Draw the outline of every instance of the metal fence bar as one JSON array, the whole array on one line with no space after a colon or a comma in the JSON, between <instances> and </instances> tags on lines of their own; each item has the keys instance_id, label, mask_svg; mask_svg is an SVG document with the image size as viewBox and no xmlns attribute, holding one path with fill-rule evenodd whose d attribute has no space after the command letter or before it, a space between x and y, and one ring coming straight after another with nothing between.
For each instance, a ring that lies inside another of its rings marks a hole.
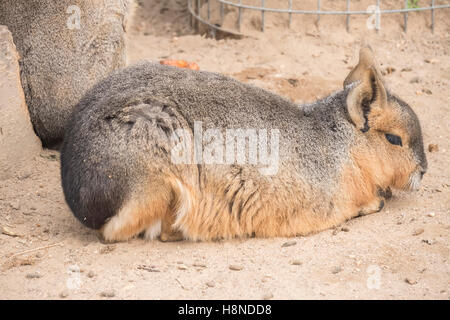
<instances>
[{"instance_id":1,"label":"metal fence bar","mask_svg":"<svg viewBox=\"0 0 450 320\"><path fill-rule=\"evenodd\" d=\"M220 24L223 25L224 17L224 5L221 1L220 3L220 18L221 18L220 22L221 20ZM190 0L189 1L188 5L190 4Z\"/></svg>"},{"instance_id":2,"label":"metal fence bar","mask_svg":"<svg viewBox=\"0 0 450 320\"><path fill-rule=\"evenodd\" d=\"M431 29L433 34L434 32L434 25L435 27L434 20L434 10L436 7L434 5L434 0L432 0L431 3Z\"/></svg>"},{"instance_id":3,"label":"metal fence bar","mask_svg":"<svg viewBox=\"0 0 450 320\"><path fill-rule=\"evenodd\" d=\"M210 4L211 0L208 0L207 3L207 17L209 21L210 19Z\"/></svg>"},{"instance_id":4,"label":"metal fence bar","mask_svg":"<svg viewBox=\"0 0 450 320\"><path fill-rule=\"evenodd\" d=\"M316 22L319 23L320 19L321 4L321 0L317 0L317 11L318 9L317 13L318 13Z\"/></svg>"},{"instance_id":5,"label":"metal fence bar","mask_svg":"<svg viewBox=\"0 0 450 320\"><path fill-rule=\"evenodd\" d=\"M263 32L265 28L265 9L264 11L265 5L265 0L261 0L262 7L261 9L261 13L262 27L261 27Z\"/></svg>"},{"instance_id":6,"label":"metal fence bar","mask_svg":"<svg viewBox=\"0 0 450 320\"><path fill-rule=\"evenodd\" d=\"M200 17L200 11L201 13L200 6L200 0L197 0L196 8L196 12L199 17ZM200 27L199 22L200 21L196 21L196 28L198 31Z\"/></svg>"},{"instance_id":7,"label":"metal fence bar","mask_svg":"<svg viewBox=\"0 0 450 320\"><path fill-rule=\"evenodd\" d=\"M292 22L292 13L289 13L289 21L288 25L290 29ZM289 9L291 12L292 8L292 0L289 0Z\"/></svg>"},{"instance_id":8,"label":"metal fence bar","mask_svg":"<svg viewBox=\"0 0 450 320\"><path fill-rule=\"evenodd\" d=\"M348 14L350 7L350 0L347 0L346 3L346 13L347 11L346 20L346 29L348 33L349 31L349 23L350 15Z\"/></svg>"},{"instance_id":9,"label":"metal fence bar","mask_svg":"<svg viewBox=\"0 0 450 320\"><path fill-rule=\"evenodd\" d=\"M245 35L240 33L233 30L226 29L211 23L203 18L196 14L195 10L193 7L192 2L194 0L188 0L188 10L192 17L198 21L208 26L213 30L219 30L226 33L240 37L244 37ZM223 15L221 15L222 23L220 24L223 24ZM224 12L224 8L220 11Z\"/></svg>"},{"instance_id":10,"label":"metal fence bar","mask_svg":"<svg viewBox=\"0 0 450 320\"><path fill-rule=\"evenodd\" d=\"M346 7L345 11L323 11L321 8L321 0L317 0L317 10L293 10L293 0L288 0L288 9L278 9L265 6L265 0L261 0L261 7L244 4L242 0L216 0L220 5L220 26L210 23L211 13L210 2L214 0L207 0L207 19L201 18L201 4L206 0L187 0L188 4L188 9L192 16L191 25L198 27L199 22L203 23L214 29L223 31L240 36L245 36L240 33L242 22L243 9L261 11L261 30L265 31L265 12L284 13L289 13L289 27L292 27L292 14L308 14L317 15L317 23L322 15L346 15L346 28L349 32L350 15L368 15L373 14L373 12L354 10L356 11L350 11L350 0L346 0ZM375 28L377 32L380 30L380 19L382 14L397 13L403 14L404 18L404 31L407 32L408 22L408 16L409 12L413 12L430 11L431 17L431 31L434 32L435 26L435 11L438 9L450 8L450 4L435 5L435 0L431 0L429 7L418 7L416 8L410 7L410 2L407 0L404 1L404 8L398 9L391 9L381 10L380 5L382 1L376 0L377 10L375 14L376 23ZM229 6L238 8L238 32L231 30L227 30L221 27L224 21L224 16L225 6Z\"/></svg>"},{"instance_id":11,"label":"metal fence bar","mask_svg":"<svg viewBox=\"0 0 450 320\"><path fill-rule=\"evenodd\" d=\"M380 0L377 0L377 11L375 12L376 22L375 28L377 33L379 32L380 28L380 21L381 13Z\"/></svg>"},{"instance_id":12,"label":"metal fence bar","mask_svg":"<svg viewBox=\"0 0 450 320\"><path fill-rule=\"evenodd\" d=\"M407 26L408 16L408 12L405 12L404 15L404 31L407 32ZM409 0L405 0L405 9L408 9L408 4Z\"/></svg>"},{"instance_id":13,"label":"metal fence bar","mask_svg":"<svg viewBox=\"0 0 450 320\"><path fill-rule=\"evenodd\" d=\"M242 13L242 9L243 8L239 7L238 14L238 31L242 30L241 29L241 23ZM242 4L242 0L239 0L239 4Z\"/></svg>"}]
</instances>

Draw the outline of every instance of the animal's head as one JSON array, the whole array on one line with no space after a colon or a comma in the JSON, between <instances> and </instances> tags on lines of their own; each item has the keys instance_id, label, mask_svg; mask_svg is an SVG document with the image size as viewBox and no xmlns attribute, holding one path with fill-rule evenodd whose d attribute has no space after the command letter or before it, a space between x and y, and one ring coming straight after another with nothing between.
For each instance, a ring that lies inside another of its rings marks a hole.
<instances>
[{"instance_id":1,"label":"animal's head","mask_svg":"<svg viewBox=\"0 0 450 320\"><path fill-rule=\"evenodd\" d=\"M362 140L381 163L381 168L378 173L388 186L401 189L409 189L413 190L419 187L423 175L427 169L427 162L424 150L421 128L418 118L410 106L399 98L387 92L372 51L370 47L365 47L360 50L359 64L350 72L344 82L344 87L351 85L347 98L347 108L350 119L360 134L364 136Z\"/></svg>"}]
</instances>

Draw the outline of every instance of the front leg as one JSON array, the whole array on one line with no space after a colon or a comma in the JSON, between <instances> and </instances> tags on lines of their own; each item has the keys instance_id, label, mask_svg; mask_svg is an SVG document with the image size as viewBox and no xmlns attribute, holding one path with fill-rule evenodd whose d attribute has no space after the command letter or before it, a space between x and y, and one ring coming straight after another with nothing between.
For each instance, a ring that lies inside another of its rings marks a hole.
<instances>
[{"instance_id":1,"label":"front leg","mask_svg":"<svg viewBox=\"0 0 450 320\"><path fill-rule=\"evenodd\" d=\"M358 213L358 216L362 216L378 212L382 210L385 204L386 200L391 198L392 197L392 193L390 188L388 187L389 188L385 189L378 188L377 195L373 200L363 207L362 207Z\"/></svg>"},{"instance_id":2,"label":"front leg","mask_svg":"<svg viewBox=\"0 0 450 320\"><path fill-rule=\"evenodd\" d=\"M380 188L378 190L378 194L379 196L384 198L384 199L388 200L392 198L392 192L389 186L388 188L384 189L384 190Z\"/></svg>"}]
</instances>

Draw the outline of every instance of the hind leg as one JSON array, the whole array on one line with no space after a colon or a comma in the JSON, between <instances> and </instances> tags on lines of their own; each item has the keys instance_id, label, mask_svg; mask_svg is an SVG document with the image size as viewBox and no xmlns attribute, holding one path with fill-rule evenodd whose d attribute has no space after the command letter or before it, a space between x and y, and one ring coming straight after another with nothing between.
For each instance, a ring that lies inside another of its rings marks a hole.
<instances>
[{"instance_id":1,"label":"hind leg","mask_svg":"<svg viewBox=\"0 0 450 320\"><path fill-rule=\"evenodd\" d=\"M182 182L182 180L176 178L171 180L173 193L173 200L169 210L162 220L161 225L161 231L160 240L164 242L173 241L179 241L187 238L185 234L180 230L183 223L181 222L183 217L191 211L194 201L192 193L192 188L187 184ZM183 177L183 181L189 181L189 178Z\"/></svg>"},{"instance_id":2,"label":"hind leg","mask_svg":"<svg viewBox=\"0 0 450 320\"><path fill-rule=\"evenodd\" d=\"M179 241L183 240L183 236L182 232L174 228L173 225L175 221L175 215L174 213L170 211L165 216L162 220L161 225L161 229L160 240L164 242L175 241Z\"/></svg>"},{"instance_id":3,"label":"hind leg","mask_svg":"<svg viewBox=\"0 0 450 320\"><path fill-rule=\"evenodd\" d=\"M163 188L159 188L159 190L146 190L145 194L140 194L133 197L122 207L120 211L107 222L105 224L100 231L105 241L125 241L139 234L146 230L146 237L156 237L159 233L161 229L161 220L166 215L169 210L170 198L170 190Z\"/></svg>"}]
</instances>

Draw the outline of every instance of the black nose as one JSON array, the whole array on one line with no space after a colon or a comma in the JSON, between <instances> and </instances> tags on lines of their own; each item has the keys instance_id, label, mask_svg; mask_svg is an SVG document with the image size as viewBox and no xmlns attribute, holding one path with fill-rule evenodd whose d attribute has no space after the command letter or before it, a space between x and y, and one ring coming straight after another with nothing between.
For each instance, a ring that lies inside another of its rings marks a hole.
<instances>
[{"instance_id":1,"label":"black nose","mask_svg":"<svg viewBox=\"0 0 450 320\"><path fill-rule=\"evenodd\" d=\"M421 172L420 170L421 178L423 178L423 175L427 172L423 170Z\"/></svg>"}]
</instances>

